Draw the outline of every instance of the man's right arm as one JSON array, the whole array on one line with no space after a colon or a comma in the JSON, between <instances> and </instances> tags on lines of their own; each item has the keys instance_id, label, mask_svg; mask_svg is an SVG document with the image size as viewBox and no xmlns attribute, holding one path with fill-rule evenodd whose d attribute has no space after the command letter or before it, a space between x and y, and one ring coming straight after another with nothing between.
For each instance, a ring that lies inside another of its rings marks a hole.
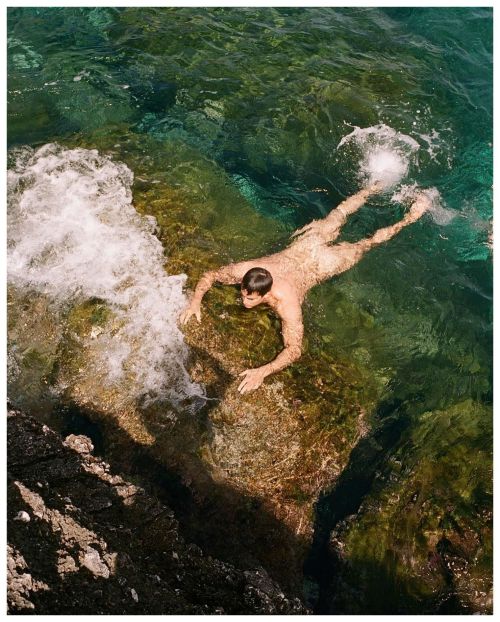
<instances>
[{"instance_id":1,"label":"man's right arm","mask_svg":"<svg viewBox=\"0 0 500 622\"><path fill-rule=\"evenodd\" d=\"M226 284L235 284L241 281L246 271L246 262L242 262L237 264L230 264L219 269L205 272L202 276L197 285L192 299L188 307L180 314L180 322L186 325L191 316L195 315L198 321L201 322L201 302L206 292L210 289L214 282Z\"/></svg>"}]
</instances>

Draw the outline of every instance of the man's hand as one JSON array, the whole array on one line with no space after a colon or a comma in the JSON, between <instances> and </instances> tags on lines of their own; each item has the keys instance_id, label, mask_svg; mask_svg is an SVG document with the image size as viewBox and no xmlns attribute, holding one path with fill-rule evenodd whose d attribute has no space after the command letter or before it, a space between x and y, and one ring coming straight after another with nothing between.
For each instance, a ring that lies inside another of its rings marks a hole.
<instances>
[{"instance_id":1,"label":"man's hand","mask_svg":"<svg viewBox=\"0 0 500 622\"><path fill-rule=\"evenodd\" d=\"M201 322L201 309L200 305L193 305L191 304L181 313L179 319L181 324L186 324L193 315L196 316L199 323Z\"/></svg>"},{"instance_id":2,"label":"man's hand","mask_svg":"<svg viewBox=\"0 0 500 622\"><path fill-rule=\"evenodd\" d=\"M238 390L241 394L257 389L261 385L264 379L268 374L263 366L262 368L248 369L239 374L239 376L246 376L239 385Z\"/></svg>"}]
</instances>

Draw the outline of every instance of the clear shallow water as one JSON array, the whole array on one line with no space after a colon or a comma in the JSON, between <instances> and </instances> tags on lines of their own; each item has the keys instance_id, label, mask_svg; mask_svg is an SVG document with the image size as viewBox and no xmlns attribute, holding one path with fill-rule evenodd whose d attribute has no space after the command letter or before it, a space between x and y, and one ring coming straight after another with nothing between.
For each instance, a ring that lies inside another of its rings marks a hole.
<instances>
[{"instance_id":1,"label":"clear shallow water","mask_svg":"<svg viewBox=\"0 0 500 622\"><path fill-rule=\"evenodd\" d=\"M470 409L480 432L489 429L492 397L492 259L490 244L492 209L492 13L490 9L140 9L9 9L8 57L9 145L38 147L55 141L112 152L113 160L128 162L143 160L144 183L182 187L203 206L197 215L211 241L201 235L197 243L208 255L220 254L220 263L275 250L285 245L288 232L319 216L358 188L365 152L338 146L355 127L366 128L384 124L419 144L402 183L438 188L445 217L427 217L369 255L354 270L312 291L305 309L310 351L329 351L368 370L377 380L380 398L407 401L417 427L422 412L442 413L470 400L482 407ZM342 237L357 239L400 218L404 210L390 192L374 199L350 220ZM250 221L238 202L228 204L215 179L198 162L212 161L230 189L245 200L253 211L277 224L274 233L266 222L256 225L248 245L237 234ZM489 436L463 436L464 451L482 438L485 464L489 464ZM135 364L144 365L148 355L136 351ZM151 259L135 256L141 271ZM415 432L414 446L429 444ZM111 248L116 240L116 230L108 233ZM172 314L183 299L177 298L169 308ZM14 385L20 396L30 388ZM428 446L428 457L442 450Z\"/></svg>"}]
</instances>

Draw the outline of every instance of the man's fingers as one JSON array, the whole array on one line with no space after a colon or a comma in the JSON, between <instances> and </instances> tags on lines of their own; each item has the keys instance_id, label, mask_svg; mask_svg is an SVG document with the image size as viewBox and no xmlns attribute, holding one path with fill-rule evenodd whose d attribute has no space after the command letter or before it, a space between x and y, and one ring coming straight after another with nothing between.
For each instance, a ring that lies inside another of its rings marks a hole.
<instances>
[{"instance_id":1,"label":"man's fingers","mask_svg":"<svg viewBox=\"0 0 500 622\"><path fill-rule=\"evenodd\" d=\"M245 385L240 388L242 389L239 389L240 393L243 394L252 390L252 387L247 384L245 384Z\"/></svg>"},{"instance_id":2,"label":"man's fingers","mask_svg":"<svg viewBox=\"0 0 500 622\"><path fill-rule=\"evenodd\" d=\"M196 311L189 308L185 310L184 310L179 317L181 324L186 324L193 315L195 315L199 323L201 323L201 310Z\"/></svg>"},{"instance_id":3,"label":"man's fingers","mask_svg":"<svg viewBox=\"0 0 500 622\"><path fill-rule=\"evenodd\" d=\"M244 393L249 390L250 390L250 381L246 374L247 374L252 370L245 370L239 374L240 377L245 375L246 376L241 382L238 387L238 391L242 393Z\"/></svg>"},{"instance_id":4,"label":"man's fingers","mask_svg":"<svg viewBox=\"0 0 500 622\"><path fill-rule=\"evenodd\" d=\"M244 379L240 385L239 384L238 391L242 394L256 389L256 385L247 379Z\"/></svg>"},{"instance_id":5,"label":"man's fingers","mask_svg":"<svg viewBox=\"0 0 500 622\"><path fill-rule=\"evenodd\" d=\"M257 388L262 384L262 379L258 373L258 370L252 369L247 369L237 375L240 377L245 376L238 386L238 390L240 393L244 393L255 390Z\"/></svg>"}]
</instances>

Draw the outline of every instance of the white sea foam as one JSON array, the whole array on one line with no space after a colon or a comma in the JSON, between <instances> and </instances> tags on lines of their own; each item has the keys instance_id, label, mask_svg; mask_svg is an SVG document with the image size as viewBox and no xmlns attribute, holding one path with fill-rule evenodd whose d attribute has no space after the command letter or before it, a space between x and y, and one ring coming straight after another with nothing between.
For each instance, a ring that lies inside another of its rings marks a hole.
<instances>
[{"instance_id":1,"label":"white sea foam","mask_svg":"<svg viewBox=\"0 0 500 622\"><path fill-rule=\"evenodd\" d=\"M156 222L154 218L140 216L133 207L131 189L133 174L125 165L102 156L95 150L76 149L68 150L50 143L36 151L24 149L14 154L15 164L8 174L8 278L15 286L42 292L63 306L67 303L96 297L106 301L117 319L112 330L92 334L92 352L96 352L108 382L133 397L164 398L179 401L196 396L203 397L203 389L191 381L185 367L188 351L175 321L186 302L182 290L186 275L167 275L164 269L163 247L155 234Z\"/></svg>"},{"instance_id":2,"label":"white sea foam","mask_svg":"<svg viewBox=\"0 0 500 622\"><path fill-rule=\"evenodd\" d=\"M355 148L360 159L359 166L359 178L364 185L370 185L378 181L386 187L391 187L398 183L408 174L409 168L420 146L418 142L410 136L403 134L384 124L380 124L366 128L355 127L353 131L341 139L338 148L350 146Z\"/></svg>"},{"instance_id":3,"label":"white sea foam","mask_svg":"<svg viewBox=\"0 0 500 622\"><path fill-rule=\"evenodd\" d=\"M21 40L15 37L7 37L7 45L9 52L9 56L16 69L24 70L29 69L36 69L40 68L43 62L43 57L30 46Z\"/></svg>"},{"instance_id":4,"label":"white sea foam","mask_svg":"<svg viewBox=\"0 0 500 622\"><path fill-rule=\"evenodd\" d=\"M419 194L425 194L432 204L428 212L436 224L445 226L450 223L455 217L456 213L452 210L443 206L441 195L438 190L434 187L423 189L416 184L403 185L392 195L391 201L409 205Z\"/></svg>"},{"instance_id":5,"label":"white sea foam","mask_svg":"<svg viewBox=\"0 0 500 622\"><path fill-rule=\"evenodd\" d=\"M424 133L419 133L418 135L427 145L427 151L431 159L432 160L436 160L437 153L441 150L442 140L439 133L434 128L428 134Z\"/></svg>"}]
</instances>

